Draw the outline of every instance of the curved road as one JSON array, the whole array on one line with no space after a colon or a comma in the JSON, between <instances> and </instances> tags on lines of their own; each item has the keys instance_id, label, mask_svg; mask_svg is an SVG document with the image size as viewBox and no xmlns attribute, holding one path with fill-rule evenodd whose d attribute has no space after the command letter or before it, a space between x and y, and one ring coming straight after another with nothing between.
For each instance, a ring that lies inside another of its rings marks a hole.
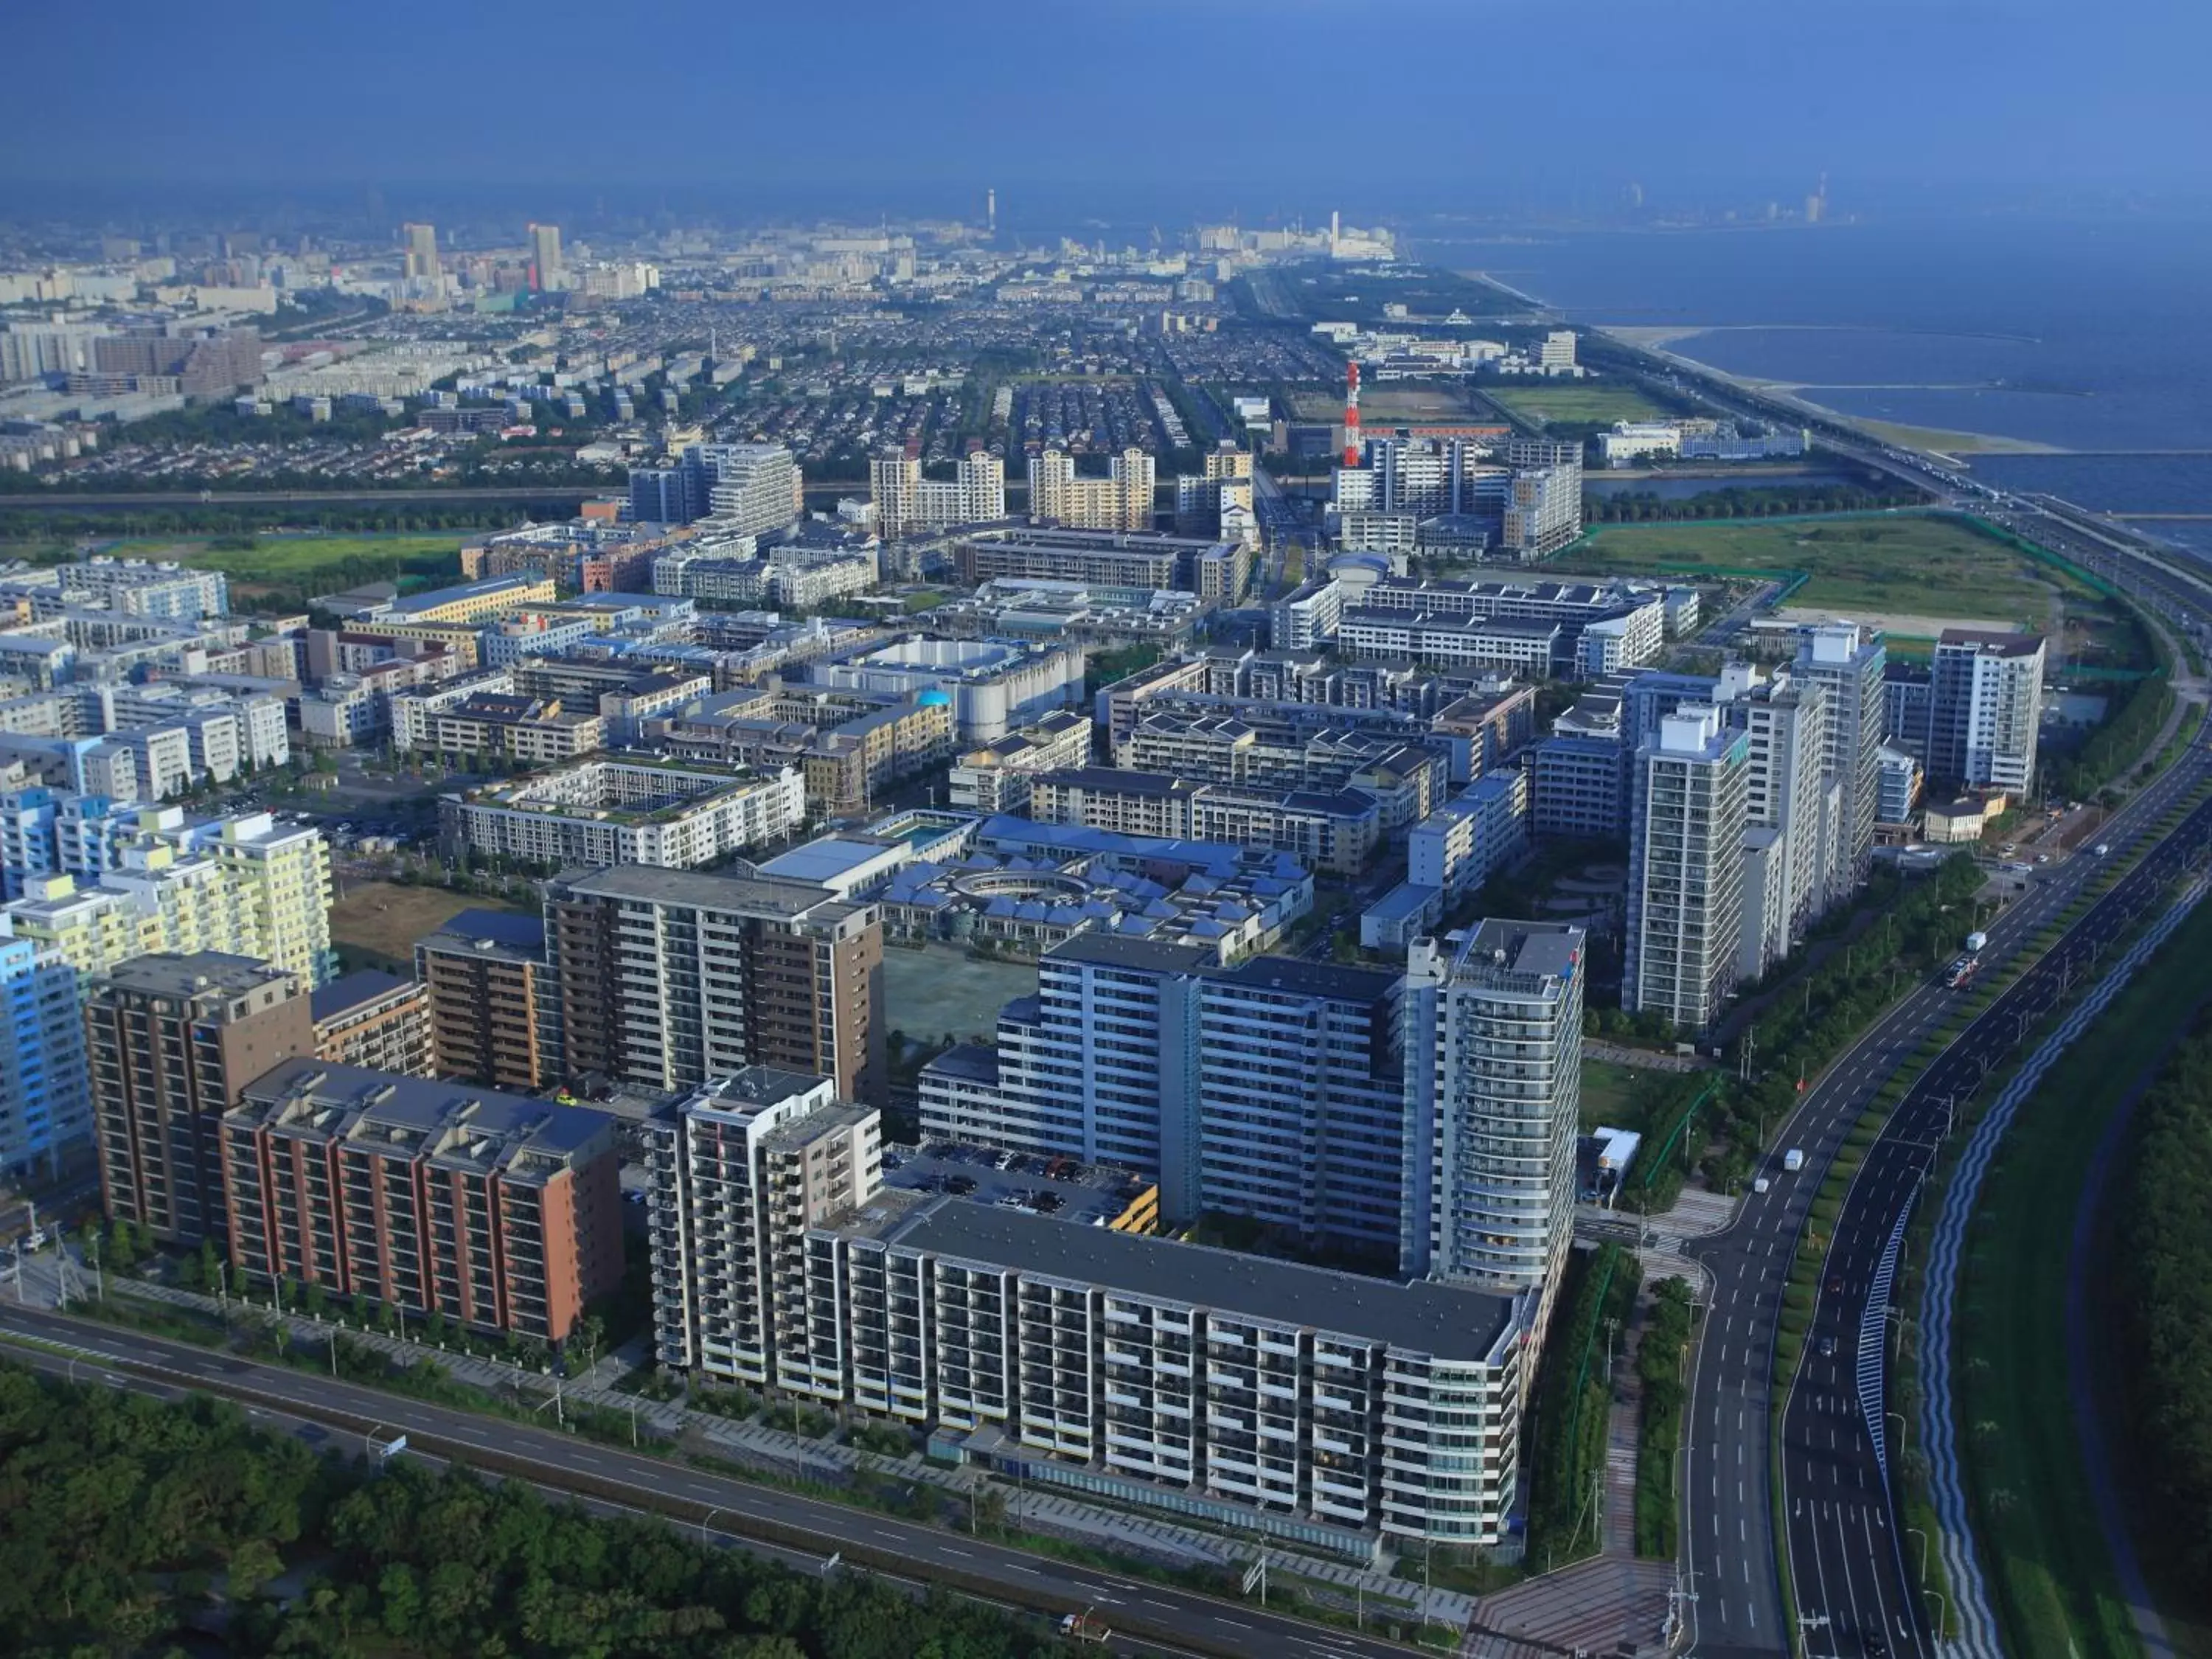
<instances>
[{"instance_id":1,"label":"curved road","mask_svg":"<svg viewBox=\"0 0 2212 1659\"><path fill-rule=\"evenodd\" d=\"M1747 1194L1727 1228L1684 1246L1709 1273L1710 1304L1694 1366L1685 1437L1685 1547L1690 1651L1715 1659L1786 1651L1771 1510L1769 1383L1783 1288L1812 1200L1841 1141L1884 1084L1948 1012L1957 994L1931 982L1912 991L1827 1069L1775 1142L1806 1152L1804 1170L1788 1175L1772 1160L1768 1193ZM1941 1130L1944 1094L1966 1088L2014 1044L2020 1015L2069 970L2062 965L2046 982L2040 967L2005 994L1954 1042L1896 1113L1864 1164L1835 1232L1817 1317L1784 1419L1791 1576L1802 1615L1831 1620L1812 1653L1867 1652L1863 1636L1912 1624L1888 1498L1860 1408L1856 1342L1875 1268L1918 1168L1900 1189L1889 1170L1901 1151L1924 1161L1929 1113ZM2103 864L2082 854L2055 866L1990 925L1984 963L1997 968L2068 903ZM2118 850L2136 841L2212 763L2197 750L2107 823L2100 836ZM2045 962L2085 961L2110 940L2118 910L2153 878L2131 876L2075 926Z\"/></svg>"}]
</instances>

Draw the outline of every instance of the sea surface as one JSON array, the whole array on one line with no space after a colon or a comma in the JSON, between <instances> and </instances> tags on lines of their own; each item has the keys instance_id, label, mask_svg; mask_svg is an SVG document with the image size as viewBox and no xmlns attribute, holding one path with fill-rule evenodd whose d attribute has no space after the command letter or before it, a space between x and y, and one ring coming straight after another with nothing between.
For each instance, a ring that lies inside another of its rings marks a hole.
<instances>
[{"instance_id":1,"label":"sea surface","mask_svg":"<svg viewBox=\"0 0 2212 1659\"><path fill-rule=\"evenodd\" d=\"M2014 488L2047 491L2104 512L2212 514L2212 221L2150 218L2057 220L1964 216L1864 225L1576 234L1501 241L1416 240L1418 258L1488 274L1565 311L1575 322L1686 329L1668 349L1725 371L1796 384L1808 399L1859 417L2022 440L2074 453L1969 457L1976 472ZM2138 527L2212 557L2212 522L2143 521Z\"/></svg>"}]
</instances>

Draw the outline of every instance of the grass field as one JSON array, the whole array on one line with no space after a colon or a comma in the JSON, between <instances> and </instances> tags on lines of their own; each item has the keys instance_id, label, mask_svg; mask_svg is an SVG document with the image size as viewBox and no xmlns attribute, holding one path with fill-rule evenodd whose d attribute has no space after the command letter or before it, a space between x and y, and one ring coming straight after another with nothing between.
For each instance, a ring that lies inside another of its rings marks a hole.
<instances>
[{"instance_id":1,"label":"grass field","mask_svg":"<svg viewBox=\"0 0 2212 1659\"><path fill-rule=\"evenodd\" d=\"M1638 1081L1644 1074L1637 1069L1610 1061L1586 1059L1581 1064L1581 1128L1585 1133L1598 1127L1631 1127L1625 1121L1632 1115L1640 1115L1644 1110L1638 1099Z\"/></svg>"},{"instance_id":2,"label":"grass field","mask_svg":"<svg viewBox=\"0 0 2212 1659\"><path fill-rule=\"evenodd\" d=\"M343 948L403 963L412 962L414 942L440 927L456 913L467 908L517 911L523 907L492 898L457 893L442 888L378 882L349 884L344 896L331 908L332 942Z\"/></svg>"},{"instance_id":3,"label":"grass field","mask_svg":"<svg viewBox=\"0 0 2212 1659\"><path fill-rule=\"evenodd\" d=\"M1617 421L1652 419L1663 413L1657 405L1632 387L1601 385L1550 385L1495 389L1486 386L1484 396L1519 419L1538 423L1548 422L1607 425Z\"/></svg>"},{"instance_id":4,"label":"grass field","mask_svg":"<svg viewBox=\"0 0 2212 1659\"><path fill-rule=\"evenodd\" d=\"M2064 1298L2074 1213L2109 1110L2185 1024L2204 991L2202 977L2188 969L2212 950L2212 907L2200 908L2050 1073L2015 1118L1981 1194L1973 1221L1960 1304L1960 1389L1954 1404L1981 1550L2014 1654L2021 1659L2131 1659L2141 1652L2094 1514L2075 1435L2065 1357Z\"/></svg>"},{"instance_id":5,"label":"grass field","mask_svg":"<svg viewBox=\"0 0 2212 1659\"><path fill-rule=\"evenodd\" d=\"M1779 578L1796 571L1809 571L1811 579L1786 601L1790 606L1835 612L2002 620L2040 628L2047 625L2055 591L2086 597L2086 591L2055 567L2040 562L1959 520L1932 515L1879 514L1771 520L1607 526L1549 566L1549 569L1688 577L1748 573Z\"/></svg>"},{"instance_id":6,"label":"grass field","mask_svg":"<svg viewBox=\"0 0 2212 1659\"><path fill-rule=\"evenodd\" d=\"M219 544L227 538L179 539L155 538L105 542L102 548L118 556L176 560L194 568L219 569L246 589L282 588L319 592L370 580L399 580L404 586L459 578L458 550L465 538L457 533L373 535L350 534L283 536L264 533L252 538L252 546Z\"/></svg>"}]
</instances>

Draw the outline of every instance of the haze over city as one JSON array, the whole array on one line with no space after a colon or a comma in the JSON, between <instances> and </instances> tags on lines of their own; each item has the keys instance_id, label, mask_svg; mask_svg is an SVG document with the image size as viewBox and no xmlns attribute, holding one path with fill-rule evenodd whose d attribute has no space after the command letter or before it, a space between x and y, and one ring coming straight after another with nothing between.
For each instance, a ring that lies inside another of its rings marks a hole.
<instances>
[{"instance_id":1,"label":"haze over city","mask_svg":"<svg viewBox=\"0 0 2212 1659\"><path fill-rule=\"evenodd\" d=\"M653 1659L1340 1659L1656 1653L1730 1659L2212 1659L2212 747L2210 20L2182 3L1541 4L1128 0L1004 8L117 5L9 18L9 145L0 155L0 1641L10 1654L653 1655Z\"/></svg>"}]
</instances>

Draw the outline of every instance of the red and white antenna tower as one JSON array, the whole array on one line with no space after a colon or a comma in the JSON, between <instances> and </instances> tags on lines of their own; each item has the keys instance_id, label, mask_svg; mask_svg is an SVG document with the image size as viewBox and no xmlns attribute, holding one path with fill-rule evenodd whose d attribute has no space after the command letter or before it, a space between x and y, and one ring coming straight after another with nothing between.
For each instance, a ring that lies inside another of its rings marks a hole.
<instances>
[{"instance_id":1,"label":"red and white antenna tower","mask_svg":"<svg viewBox=\"0 0 2212 1659\"><path fill-rule=\"evenodd\" d=\"M1344 420L1345 434L1343 465L1347 467L1358 467L1363 461L1358 403L1359 370L1358 362L1347 362L1346 385L1346 403Z\"/></svg>"}]
</instances>

